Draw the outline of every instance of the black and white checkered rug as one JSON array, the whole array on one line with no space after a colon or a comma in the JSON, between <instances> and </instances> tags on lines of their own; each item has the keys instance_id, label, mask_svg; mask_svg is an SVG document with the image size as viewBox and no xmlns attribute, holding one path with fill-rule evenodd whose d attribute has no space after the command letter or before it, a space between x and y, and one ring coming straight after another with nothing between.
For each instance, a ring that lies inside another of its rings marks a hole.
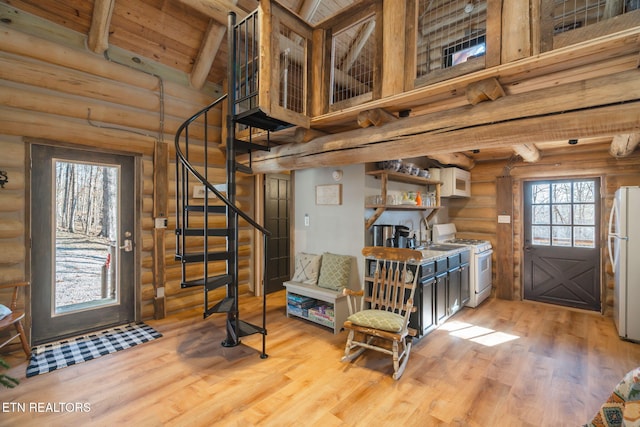
<instances>
[{"instance_id":1,"label":"black and white checkered rug","mask_svg":"<svg viewBox=\"0 0 640 427\"><path fill-rule=\"evenodd\" d=\"M26 377L30 377L90 360L153 340L163 335L144 323L132 323L132 324L116 327L100 332L76 338L43 345L34 348L27 368Z\"/></svg>"}]
</instances>

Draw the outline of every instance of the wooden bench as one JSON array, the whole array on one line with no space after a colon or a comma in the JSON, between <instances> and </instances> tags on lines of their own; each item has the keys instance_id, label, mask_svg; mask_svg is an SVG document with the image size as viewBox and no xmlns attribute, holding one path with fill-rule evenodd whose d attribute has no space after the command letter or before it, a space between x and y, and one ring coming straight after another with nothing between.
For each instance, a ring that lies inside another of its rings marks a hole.
<instances>
[{"instance_id":1,"label":"wooden bench","mask_svg":"<svg viewBox=\"0 0 640 427\"><path fill-rule=\"evenodd\" d=\"M287 301L289 301L289 294L294 294L311 298L331 304L334 309L334 318L332 326L321 322L311 317L290 312L290 306L287 302L287 317L294 316L301 317L322 325L333 328L334 334L338 334L343 327L344 322L349 315L346 295L343 295L342 290L335 290L323 288L316 285L311 285L299 282L288 281L283 283L286 288L287 296Z\"/></svg>"},{"instance_id":2,"label":"wooden bench","mask_svg":"<svg viewBox=\"0 0 640 427\"><path fill-rule=\"evenodd\" d=\"M342 291L344 287L350 287L350 277L352 266L355 262L355 258L350 256L337 255L333 254L323 254L323 259L341 257L349 260L349 269L344 286L336 284L335 289L324 287L295 280L290 280L283 283L286 289L287 299L287 306L286 313L287 317L295 316L300 317L333 329L334 334L337 334L343 327L344 322L349 314L347 302L347 298ZM311 298L318 301L318 305L325 303L333 307L333 318L331 321L326 317L319 317L316 311L309 312L311 308L294 310L289 304L291 294ZM322 261L318 275L318 283L322 278Z\"/></svg>"}]
</instances>

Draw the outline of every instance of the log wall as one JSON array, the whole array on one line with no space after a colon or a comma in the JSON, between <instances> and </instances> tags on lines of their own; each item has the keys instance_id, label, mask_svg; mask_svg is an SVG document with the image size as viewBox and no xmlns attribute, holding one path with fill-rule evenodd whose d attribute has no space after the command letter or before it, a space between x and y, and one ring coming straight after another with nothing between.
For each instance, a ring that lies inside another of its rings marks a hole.
<instances>
[{"instance_id":1,"label":"log wall","mask_svg":"<svg viewBox=\"0 0 640 427\"><path fill-rule=\"evenodd\" d=\"M140 264L140 297L141 319L147 319L202 305L202 289L181 290L180 285L180 265L174 261L175 193L173 139L178 126L188 117L215 99L211 95L116 63L82 49L61 45L0 24L0 169L9 171L9 183L0 193L0 282L29 279L28 249L24 239L30 234L25 222L28 213L29 186L25 179L27 141L42 139L50 143L129 154L140 158L138 177L141 183L139 228L136 241L141 251ZM248 291L251 278L251 233L245 228L241 229L240 263L241 292ZM238 178L238 201L246 211L252 212L253 178ZM225 178L224 151L216 150L209 158L210 176ZM219 143L221 123L220 109L209 117L208 137ZM189 133L196 145L204 133L204 126L198 123ZM168 217L168 229L155 229L154 217ZM165 288L165 299L159 301L156 297L158 288Z\"/></svg>"},{"instance_id":2,"label":"log wall","mask_svg":"<svg viewBox=\"0 0 640 427\"><path fill-rule=\"evenodd\" d=\"M545 151L542 160L533 164L520 161L512 163L507 160L502 160L479 162L471 171L471 197L467 199L451 199L449 203L449 216L456 225L461 237L490 240L494 248L493 262L494 286L495 292L496 254L504 242L497 240L497 177L505 175L512 176L513 206L513 277L511 293L514 299L522 299L523 228L522 219L523 200L522 195L523 181L541 179L591 177L601 177L602 189L601 196L602 200L600 244L602 265L602 311L611 317L613 308L613 275L607 248L607 221L616 189L624 185L640 185L640 152L636 152L630 156L620 159L613 158L608 152L609 144L599 144L592 149L572 154L570 149L552 151Z\"/></svg>"}]
</instances>

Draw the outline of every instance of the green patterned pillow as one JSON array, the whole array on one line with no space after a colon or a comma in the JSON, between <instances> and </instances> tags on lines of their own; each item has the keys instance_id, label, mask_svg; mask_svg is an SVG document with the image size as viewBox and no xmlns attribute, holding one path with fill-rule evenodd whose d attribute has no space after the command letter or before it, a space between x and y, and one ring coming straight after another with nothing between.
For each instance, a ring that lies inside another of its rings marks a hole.
<instances>
[{"instance_id":1,"label":"green patterned pillow","mask_svg":"<svg viewBox=\"0 0 640 427\"><path fill-rule=\"evenodd\" d=\"M351 256L331 254L332 253L323 253L320 272L317 286L329 289L340 290L348 286L352 260Z\"/></svg>"},{"instance_id":2,"label":"green patterned pillow","mask_svg":"<svg viewBox=\"0 0 640 427\"><path fill-rule=\"evenodd\" d=\"M320 255L305 253L298 253L295 258L295 270L291 281L294 281L312 285L316 285L320 268L321 259Z\"/></svg>"},{"instance_id":3,"label":"green patterned pillow","mask_svg":"<svg viewBox=\"0 0 640 427\"><path fill-rule=\"evenodd\" d=\"M404 317L396 313L382 310L369 309L361 311L349 316L347 320L356 325L392 332L400 332L404 324Z\"/></svg>"}]
</instances>

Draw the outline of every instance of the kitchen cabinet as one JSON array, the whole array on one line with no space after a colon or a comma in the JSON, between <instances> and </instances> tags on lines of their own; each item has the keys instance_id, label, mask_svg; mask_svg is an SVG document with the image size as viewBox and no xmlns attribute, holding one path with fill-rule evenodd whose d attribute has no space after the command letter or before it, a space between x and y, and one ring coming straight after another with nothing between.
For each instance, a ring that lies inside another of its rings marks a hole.
<instances>
[{"instance_id":1,"label":"kitchen cabinet","mask_svg":"<svg viewBox=\"0 0 640 427\"><path fill-rule=\"evenodd\" d=\"M466 248L451 255L444 251L440 256L421 260L412 270L413 274L418 274L419 280L414 296L414 305L416 309L410 316L409 327L418 331L416 338L421 338L429 333L459 311L469 299L469 263L470 251ZM371 293L370 283L373 279L375 264L370 260L366 260L365 292Z\"/></svg>"},{"instance_id":2,"label":"kitchen cabinet","mask_svg":"<svg viewBox=\"0 0 640 427\"><path fill-rule=\"evenodd\" d=\"M427 221L430 220L441 206L440 200L441 200L440 192L441 185L440 181L387 170L373 170L365 173L380 179L381 195L382 204L366 204L364 208L375 209L373 215L366 220L366 229L370 228L381 215L387 210L414 210L430 211L427 217ZM389 181L393 181L425 186L425 190L435 192L435 206L424 206L397 204L387 204L387 186Z\"/></svg>"}]
</instances>

